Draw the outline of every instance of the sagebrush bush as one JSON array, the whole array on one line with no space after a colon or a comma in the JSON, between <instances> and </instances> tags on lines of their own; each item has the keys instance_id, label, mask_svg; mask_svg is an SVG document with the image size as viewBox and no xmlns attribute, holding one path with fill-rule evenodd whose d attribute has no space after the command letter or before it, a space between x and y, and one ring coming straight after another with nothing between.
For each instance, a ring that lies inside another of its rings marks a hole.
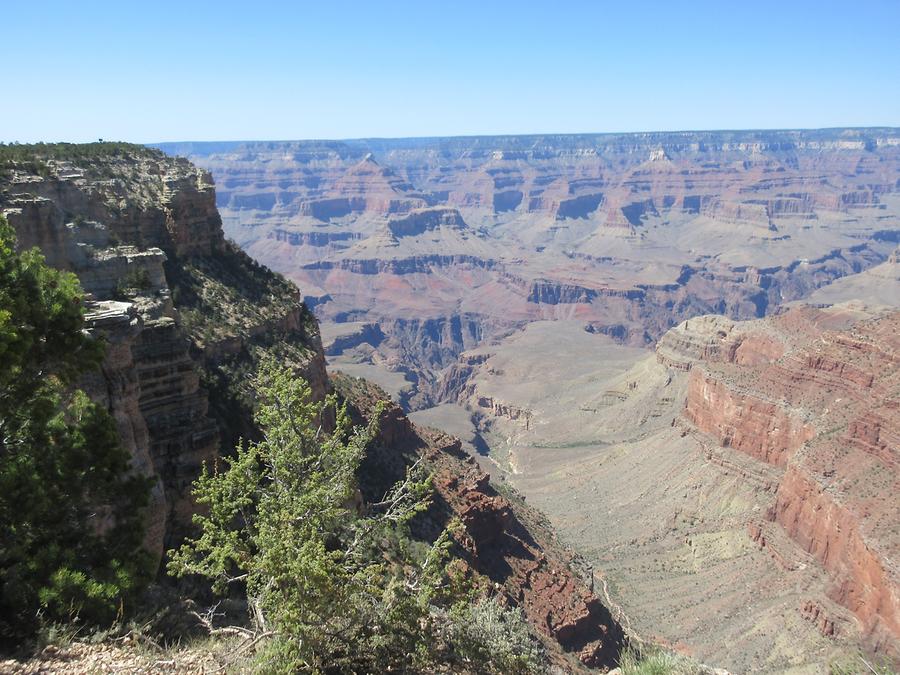
<instances>
[{"instance_id":1,"label":"sagebrush bush","mask_svg":"<svg viewBox=\"0 0 900 675\"><path fill-rule=\"evenodd\" d=\"M638 650L632 647L622 652L619 663L622 675L703 675L706 671L701 665L686 657L655 647Z\"/></svg>"},{"instance_id":2,"label":"sagebrush bush","mask_svg":"<svg viewBox=\"0 0 900 675\"><path fill-rule=\"evenodd\" d=\"M537 672L543 662L542 650L529 631L520 609L504 607L494 598L483 598L473 603L460 603L451 610L448 631L448 639L456 655L466 663L471 664L483 672L510 673L524 673Z\"/></svg>"}]
</instances>

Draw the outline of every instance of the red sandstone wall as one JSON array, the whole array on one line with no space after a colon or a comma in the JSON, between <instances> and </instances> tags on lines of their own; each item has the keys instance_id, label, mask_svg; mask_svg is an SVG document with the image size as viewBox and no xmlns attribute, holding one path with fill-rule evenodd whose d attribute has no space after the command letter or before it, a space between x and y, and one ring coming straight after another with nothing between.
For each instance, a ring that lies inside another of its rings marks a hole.
<instances>
[{"instance_id":1,"label":"red sandstone wall","mask_svg":"<svg viewBox=\"0 0 900 675\"><path fill-rule=\"evenodd\" d=\"M900 638L900 595L896 586L892 584L879 553L865 541L860 530L860 523L852 513L833 500L821 484L795 467L789 467L778 489L775 505L770 514L772 520L780 524L799 546L815 557L831 575L832 583L827 592L830 598L849 609L859 618L865 635L877 649L890 649L891 642Z\"/></svg>"},{"instance_id":2,"label":"red sandstone wall","mask_svg":"<svg viewBox=\"0 0 900 675\"><path fill-rule=\"evenodd\" d=\"M696 368L691 371L688 394L684 414L698 429L715 437L724 447L731 447L770 464L784 467L792 455L802 444L814 436L814 429L795 420L777 405L752 396L731 391L727 385Z\"/></svg>"}]
</instances>

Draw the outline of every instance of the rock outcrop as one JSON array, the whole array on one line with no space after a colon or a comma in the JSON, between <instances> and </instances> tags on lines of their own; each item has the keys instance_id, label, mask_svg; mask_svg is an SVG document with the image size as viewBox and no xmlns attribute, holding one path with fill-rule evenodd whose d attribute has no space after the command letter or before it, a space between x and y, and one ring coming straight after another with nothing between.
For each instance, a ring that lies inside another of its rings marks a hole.
<instances>
[{"instance_id":1,"label":"rock outcrop","mask_svg":"<svg viewBox=\"0 0 900 675\"><path fill-rule=\"evenodd\" d=\"M104 301L90 304L86 317L86 327L94 335L105 340L107 345L101 371L87 376L84 383L85 390L93 399L106 407L113 416L122 444L131 455L133 468L138 472L155 478L151 491L146 524L145 548L157 559L161 559L165 542L169 509L167 503L162 474L155 468L147 422L141 410L141 387L135 364L134 351L143 331L143 322L132 302Z\"/></svg>"},{"instance_id":2,"label":"rock outcrop","mask_svg":"<svg viewBox=\"0 0 900 675\"><path fill-rule=\"evenodd\" d=\"M796 451L816 433L811 427L796 419L784 408L773 402L765 400L756 395L733 391L727 385L715 377L704 376L699 369L692 372L684 414L700 431L713 435L720 445L741 451L769 464L785 466Z\"/></svg>"},{"instance_id":3,"label":"rock outcrop","mask_svg":"<svg viewBox=\"0 0 900 675\"><path fill-rule=\"evenodd\" d=\"M114 415L123 444L132 454L134 469L154 477L146 546L158 559L189 530L196 507L189 493L203 463L215 460L224 442L232 442L235 429L252 434L247 398L240 400L240 388L209 387L220 382L226 368L251 373L254 363L275 344L308 376L319 396L327 386L317 328L294 287L255 264L225 241L210 174L187 163L138 146L100 146L87 153L71 145L68 158L42 156L40 146L35 148L35 161L16 165L0 179L0 208L16 231L20 247L38 246L50 264L77 274L90 300L86 325L109 343L101 374L89 376L83 386Z\"/></svg>"},{"instance_id":4,"label":"rock outcrop","mask_svg":"<svg viewBox=\"0 0 900 675\"><path fill-rule=\"evenodd\" d=\"M468 228L457 209L436 208L434 209L425 209L414 211L402 217L390 219L387 224L387 228L393 236L398 237L414 236L445 227L460 230Z\"/></svg>"},{"instance_id":5,"label":"rock outcrop","mask_svg":"<svg viewBox=\"0 0 900 675\"><path fill-rule=\"evenodd\" d=\"M427 200L421 195L414 194L412 185L404 181L390 169L379 165L370 152L360 161L348 169L333 185L323 198L300 202L300 213L325 221L346 216L352 213L367 212L382 214L404 213L414 209L427 206Z\"/></svg>"},{"instance_id":6,"label":"rock outcrop","mask_svg":"<svg viewBox=\"0 0 900 675\"><path fill-rule=\"evenodd\" d=\"M533 322L496 343L468 349L447 373L441 390L465 409L444 405L412 415L461 433L472 427L471 453L495 476L502 475L550 519L560 536L592 564L598 591L631 635L677 647L695 658L737 672L823 671L838 655L863 649L871 663L899 658L896 626L900 506L898 327L899 311L855 303L824 308L799 306L764 319L737 321L721 316L696 316L667 331L654 352L621 345L578 319Z\"/></svg>"},{"instance_id":7,"label":"rock outcrop","mask_svg":"<svg viewBox=\"0 0 900 675\"><path fill-rule=\"evenodd\" d=\"M459 553L472 572L489 580L511 605L521 607L526 617L539 633L550 640L551 654L561 651L576 656L582 664L593 667L613 667L624 642L623 630L593 592L592 583L577 572L574 555L558 543L536 512L515 496L508 498L498 493L489 478L461 448L459 440L437 431L416 427L395 404L382 415L377 447L371 449L362 468L363 489L379 497L392 482L402 477L405 466L421 457L433 475L435 499L426 516L413 523L413 530L421 536L434 538L454 516L463 524L463 531L456 536ZM387 397L373 385L340 375L335 380L337 390L351 403L356 414L362 419L371 414L376 401Z\"/></svg>"}]
</instances>

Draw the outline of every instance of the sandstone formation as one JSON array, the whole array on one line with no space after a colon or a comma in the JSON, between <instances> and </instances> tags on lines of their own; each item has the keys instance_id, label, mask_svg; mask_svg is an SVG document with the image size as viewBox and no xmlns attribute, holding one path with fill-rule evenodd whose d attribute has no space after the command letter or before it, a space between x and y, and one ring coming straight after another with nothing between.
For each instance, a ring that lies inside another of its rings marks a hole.
<instances>
[{"instance_id":1,"label":"sandstone formation","mask_svg":"<svg viewBox=\"0 0 900 675\"><path fill-rule=\"evenodd\" d=\"M182 160L143 150L22 165L0 176L0 206L25 246L39 246L53 265L76 272L92 299L87 328L110 343L102 373L87 378L83 387L109 408L137 469L155 476L147 544L158 555L185 533L194 510L188 489L199 468L240 436L252 436L250 378L259 359L271 354L308 376L318 396L328 389L324 351L310 306L324 319L328 358L353 374L374 374L409 409L449 403L460 413L452 423L471 427L471 447L492 453L469 461L456 440L412 426L397 407L389 411L369 479L376 486L417 454L434 466L438 496L423 537L455 514L466 526L458 550L472 571L496 583L548 640L590 665L609 665L625 629L737 671L821 667L836 653L861 647L875 656L898 659L900 637L898 393L896 295L900 168L900 140L890 129L781 132L302 143L184 148L216 174L226 231L256 257L301 283L304 295L225 240L211 175ZM498 493L484 473L507 476L587 560L587 572L513 491ZM361 411L374 395L357 382Z\"/></svg>"},{"instance_id":2,"label":"sandstone formation","mask_svg":"<svg viewBox=\"0 0 900 675\"><path fill-rule=\"evenodd\" d=\"M217 177L225 231L253 256L298 282L323 324L331 367L374 378L413 414L461 435L483 469L510 477L592 563L603 592L634 631L736 671L822 667L836 651L862 646L879 654L894 653L896 573L890 528L866 529L897 518L896 499L848 497L863 485L890 495L896 415L869 354L862 359L814 340L822 332L867 331L900 301L896 259L900 233L900 136L896 129L812 130L171 145L165 151L190 157ZM870 308L782 311L805 301L820 306L853 300ZM857 400L880 401L851 419L837 412Z\"/></svg>"},{"instance_id":3,"label":"sandstone formation","mask_svg":"<svg viewBox=\"0 0 900 675\"><path fill-rule=\"evenodd\" d=\"M721 338L733 344L716 357L699 361L692 372L684 414L700 430L713 436L720 445L744 452L765 463L786 468L767 516L825 568L829 576L828 597L853 612L871 648L900 656L900 571L893 564L900 546L896 526L900 512L896 497L900 483L900 389L900 312L862 319L851 310L825 312L797 309L773 319L758 336L745 327L738 336ZM781 344L769 357L747 360L739 355L744 342L760 342Z\"/></svg>"},{"instance_id":4,"label":"sandstone formation","mask_svg":"<svg viewBox=\"0 0 900 675\"><path fill-rule=\"evenodd\" d=\"M123 446L130 452L134 468L142 474L154 476L155 480L151 490L145 546L157 558L162 556L166 532L168 508L161 473L155 470L147 421L141 411L140 398L141 389L133 354L142 332L142 323L132 302L102 301L92 306L85 320L88 328L96 337L107 340L107 349L101 372L89 375L84 387L92 398L106 406L114 418Z\"/></svg>"}]
</instances>

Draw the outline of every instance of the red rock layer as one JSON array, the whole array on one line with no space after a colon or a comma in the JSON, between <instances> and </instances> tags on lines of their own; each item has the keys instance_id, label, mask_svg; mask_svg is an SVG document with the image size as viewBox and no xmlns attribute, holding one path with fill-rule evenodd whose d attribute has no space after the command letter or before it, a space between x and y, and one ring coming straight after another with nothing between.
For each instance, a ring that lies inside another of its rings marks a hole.
<instances>
[{"instance_id":1,"label":"red rock layer","mask_svg":"<svg viewBox=\"0 0 900 675\"><path fill-rule=\"evenodd\" d=\"M733 392L726 384L696 369L691 374L684 415L699 429L714 436L723 447L731 447L772 465L784 466L800 446L815 435L812 428L792 418L790 414L775 404L751 395Z\"/></svg>"},{"instance_id":2,"label":"red rock layer","mask_svg":"<svg viewBox=\"0 0 900 675\"><path fill-rule=\"evenodd\" d=\"M486 474L480 471L473 462L465 461L463 474L458 475L455 467L439 470L435 478L435 489L462 521L469 539L464 545L468 548L475 569L496 582L502 583L510 599L522 609L532 625L556 641L568 651L575 651L583 663L590 666L611 665L610 654L621 641L621 632L605 608L581 579L573 574L566 561L553 552L544 549L518 519L509 502L494 491ZM425 456L439 465L444 460L437 453L459 453L459 442L453 438L451 445L430 451Z\"/></svg>"},{"instance_id":3,"label":"red rock layer","mask_svg":"<svg viewBox=\"0 0 900 675\"><path fill-rule=\"evenodd\" d=\"M458 517L466 530L457 537L463 559L474 572L488 578L510 603L521 608L535 630L558 644L562 651L576 655L581 662L591 667L613 667L624 641L622 629L573 567L573 556L556 543L552 536L540 523L540 517L523 503L513 504L494 489L489 478L461 448L459 440L439 432L420 429L413 425L397 406L391 406L382 417L378 448L372 450L364 466L363 491L372 490L372 494L383 494L384 482L402 475L403 467L417 455L423 457L433 474L435 498L426 529L430 536L436 536L451 517ZM339 375L333 378L336 389L347 397L362 416L370 413L376 400L385 396L372 385Z\"/></svg>"},{"instance_id":4,"label":"red rock layer","mask_svg":"<svg viewBox=\"0 0 900 675\"><path fill-rule=\"evenodd\" d=\"M831 599L851 610L860 620L864 633L876 650L896 649L896 641L900 636L900 591L886 569L887 564L880 553L866 541L862 533L860 519L828 494L825 487L796 467L789 467L779 487L771 518L783 527L799 546L816 558L830 574L831 583L826 593Z\"/></svg>"},{"instance_id":5,"label":"red rock layer","mask_svg":"<svg viewBox=\"0 0 900 675\"><path fill-rule=\"evenodd\" d=\"M900 658L900 573L895 562L900 551L900 338L900 311L875 313L847 307L824 310L798 308L767 320L737 324L710 317L684 322L659 344L659 362L691 371L684 416L723 447L736 449L761 461L785 469L768 512L768 520L783 530L799 549L823 566L829 581L821 596L848 609L857 619L859 630L868 648ZM748 524L749 535L787 570L800 570L804 553L792 553L777 533L758 523ZM835 618L810 604L801 611L828 635L835 635Z\"/></svg>"}]
</instances>

